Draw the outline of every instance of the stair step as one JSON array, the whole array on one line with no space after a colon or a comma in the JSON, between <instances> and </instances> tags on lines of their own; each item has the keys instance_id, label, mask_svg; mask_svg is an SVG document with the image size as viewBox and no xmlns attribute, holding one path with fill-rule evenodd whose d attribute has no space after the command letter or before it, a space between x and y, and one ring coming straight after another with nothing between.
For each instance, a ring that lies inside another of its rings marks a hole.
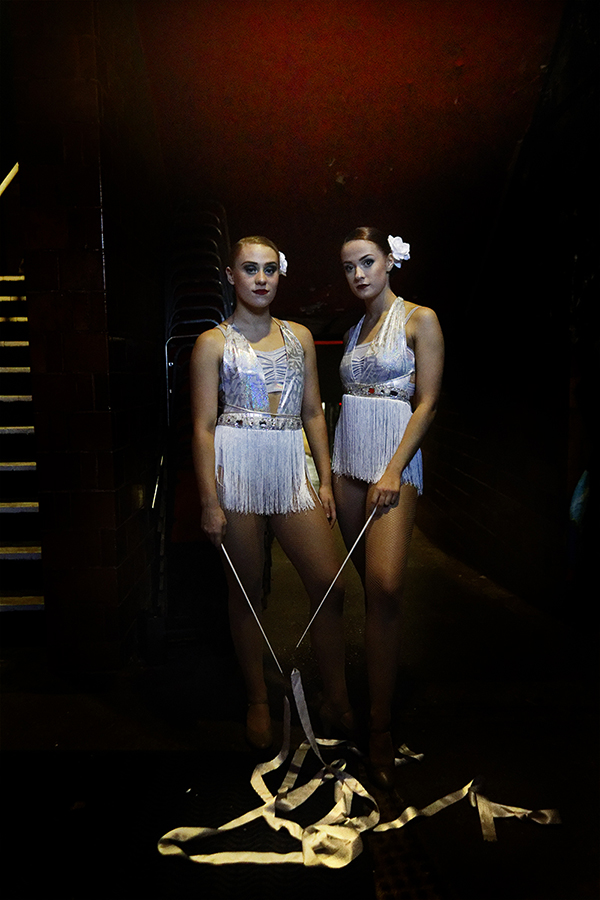
<instances>
[{"instance_id":1,"label":"stair step","mask_svg":"<svg viewBox=\"0 0 600 900\"><path fill-rule=\"evenodd\" d=\"M18 461L14 462L6 461L0 461L0 472L6 472L10 471L13 472L36 471L38 465L34 462Z\"/></svg>"},{"instance_id":2,"label":"stair step","mask_svg":"<svg viewBox=\"0 0 600 900\"><path fill-rule=\"evenodd\" d=\"M2 594L13 596L20 594L38 595L43 593L43 582L42 551L39 542L24 542L18 545L15 541L0 546L0 583L2 587Z\"/></svg>"},{"instance_id":3,"label":"stair step","mask_svg":"<svg viewBox=\"0 0 600 900\"><path fill-rule=\"evenodd\" d=\"M26 545L31 546L41 546L41 523L37 501L31 501L31 506L27 501L19 500L16 507L6 507L7 501L3 501L0 511L0 532L3 542L12 546ZM38 561L20 563L10 559L3 564L8 566L21 565L39 565ZM23 584L28 584L28 579L23 579ZM4 586L1 580L0 586Z\"/></svg>"},{"instance_id":4,"label":"stair step","mask_svg":"<svg viewBox=\"0 0 600 900\"><path fill-rule=\"evenodd\" d=\"M36 456L36 436L33 426L18 426L14 425L4 426L0 425L0 459L7 462L35 460ZM3 470L0 466L0 473L8 470Z\"/></svg>"},{"instance_id":5,"label":"stair step","mask_svg":"<svg viewBox=\"0 0 600 900\"><path fill-rule=\"evenodd\" d=\"M44 597L39 595L25 595L14 595L0 596L0 611L4 612L13 611L24 611L28 610L35 611L44 609Z\"/></svg>"},{"instance_id":6,"label":"stair step","mask_svg":"<svg viewBox=\"0 0 600 900\"><path fill-rule=\"evenodd\" d=\"M39 512L39 503L35 501L12 501L6 502L2 501L0 504L0 514L29 513L35 513Z\"/></svg>"},{"instance_id":7,"label":"stair step","mask_svg":"<svg viewBox=\"0 0 600 900\"><path fill-rule=\"evenodd\" d=\"M0 392L1 402L6 403L17 403L22 402L31 403L32 399L26 399L32 397L32 386L31 375L26 372L3 372L0 369ZM5 400L4 398L18 398Z\"/></svg>"},{"instance_id":8,"label":"stair step","mask_svg":"<svg viewBox=\"0 0 600 900\"><path fill-rule=\"evenodd\" d=\"M5 298L0 297L0 322L7 323L17 323L28 322L27 307L20 298Z\"/></svg>"},{"instance_id":9,"label":"stair step","mask_svg":"<svg viewBox=\"0 0 600 900\"><path fill-rule=\"evenodd\" d=\"M25 289L25 276L0 276L0 437L3 441L0 465L0 519L3 540L0 546L0 581L2 588L0 599L0 611L11 615L21 611L44 610L42 562L35 439L31 382L30 349L28 337L29 327Z\"/></svg>"},{"instance_id":10,"label":"stair step","mask_svg":"<svg viewBox=\"0 0 600 900\"><path fill-rule=\"evenodd\" d=\"M12 546L0 546L0 561L41 560L41 546L29 545L14 545Z\"/></svg>"},{"instance_id":11,"label":"stair step","mask_svg":"<svg viewBox=\"0 0 600 900\"><path fill-rule=\"evenodd\" d=\"M33 435L35 432L34 426L30 425L0 425L0 435Z\"/></svg>"}]
</instances>

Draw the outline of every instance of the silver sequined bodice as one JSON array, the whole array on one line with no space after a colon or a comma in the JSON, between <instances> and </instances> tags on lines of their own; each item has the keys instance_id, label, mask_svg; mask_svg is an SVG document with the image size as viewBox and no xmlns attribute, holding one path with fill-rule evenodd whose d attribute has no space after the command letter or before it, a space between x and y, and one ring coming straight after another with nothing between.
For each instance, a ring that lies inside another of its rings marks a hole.
<instances>
[{"instance_id":1,"label":"silver sequined bodice","mask_svg":"<svg viewBox=\"0 0 600 900\"><path fill-rule=\"evenodd\" d=\"M269 413L270 409L268 393L262 368L254 350L244 335L234 325L224 324L220 327L225 336L225 344L220 374L219 401L221 412L225 414L229 411L242 410ZM304 353L301 343L284 321L278 321L284 342L287 360L287 369L276 415L296 417L300 415L304 390Z\"/></svg>"},{"instance_id":2,"label":"silver sequined bodice","mask_svg":"<svg viewBox=\"0 0 600 900\"><path fill-rule=\"evenodd\" d=\"M350 332L348 342L340 367L340 374L346 393L366 396L373 395L402 399L408 402L414 391L414 384L410 380L415 371L414 353L407 347L405 328L405 306L402 298L396 298L390 309L380 330L365 352L363 358L361 378L359 383L353 372L352 357L364 319L364 316Z\"/></svg>"}]
</instances>

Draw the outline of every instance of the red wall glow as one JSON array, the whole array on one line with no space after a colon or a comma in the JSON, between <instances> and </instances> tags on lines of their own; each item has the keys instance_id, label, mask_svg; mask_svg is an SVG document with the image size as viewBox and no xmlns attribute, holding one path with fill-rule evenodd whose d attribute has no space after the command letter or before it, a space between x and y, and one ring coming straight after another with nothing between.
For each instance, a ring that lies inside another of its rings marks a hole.
<instances>
[{"instance_id":1,"label":"red wall glow","mask_svg":"<svg viewBox=\"0 0 600 900\"><path fill-rule=\"evenodd\" d=\"M439 290L441 267L456 259L458 246L470 254L480 253L513 154L531 119L560 19L562 0L323 0L141 0L137 8L167 164L178 196L210 193L226 205L233 239L244 233L267 233L283 246L291 264L287 301L292 308L317 297L336 306L347 299L338 275L337 249L341 236L357 224L375 224L398 233L413 245L413 261L402 272L410 293Z\"/></svg>"}]
</instances>

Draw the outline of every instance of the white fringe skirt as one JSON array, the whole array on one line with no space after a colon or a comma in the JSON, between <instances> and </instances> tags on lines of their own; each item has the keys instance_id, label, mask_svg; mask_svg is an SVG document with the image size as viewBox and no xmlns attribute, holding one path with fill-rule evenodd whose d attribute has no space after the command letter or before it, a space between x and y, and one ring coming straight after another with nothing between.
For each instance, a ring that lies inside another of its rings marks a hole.
<instances>
[{"instance_id":1,"label":"white fringe skirt","mask_svg":"<svg viewBox=\"0 0 600 900\"><path fill-rule=\"evenodd\" d=\"M410 404L402 400L379 397L369 397L344 394L342 401L342 406L335 434L332 469L335 474L342 474L374 484L380 479L401 441L412 414ZM413 485L421 495L423 491L422 456L419 449L404 469L401 478L401 483Z\"/></svg>"},{"instance_id":2,"label":"white fringe skirt","mask_svg":"<svg viewBox=\"0 0 600 900\"><path fill-rule=\"evenodd\" d=\"M219 501L223 509L263 515L282 514L310 509L316 504L308 483L301 420L296 418L246 412L242 415L221 415L215 430L215 472Z\"/></svg>"}]
</instances>

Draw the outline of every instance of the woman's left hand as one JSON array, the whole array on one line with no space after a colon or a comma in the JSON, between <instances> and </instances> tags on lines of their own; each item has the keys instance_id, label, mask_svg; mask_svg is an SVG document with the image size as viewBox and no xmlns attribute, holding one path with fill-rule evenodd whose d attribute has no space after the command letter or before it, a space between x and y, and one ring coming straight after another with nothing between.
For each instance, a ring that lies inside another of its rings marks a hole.
<instances>
[{"instance_id":1,"label":"woman's left hand","mask_svg":"<svg viewBox=\"0 0 600 900\"><path fill-rule=\"evenodd\" d=\"M331 487L327 487L321 486L319 489L319 495L320 501L325 511L330 527L333 527L337 519L335 501Z\"/></svg>"},{"instance_id":2,"label":"woman's left hand","mask_svg":"<svg viewBox=\"0 0 600 900\"><path fill-rule=\"evenodd\" d=\"M392 508L397 506L399 501L400 487L401 482L400 475L385 472L381 479L375 484L370 487L367 497L367 505L369 512L375 506L381 509Z\"/></svg>"}]
</instances>

